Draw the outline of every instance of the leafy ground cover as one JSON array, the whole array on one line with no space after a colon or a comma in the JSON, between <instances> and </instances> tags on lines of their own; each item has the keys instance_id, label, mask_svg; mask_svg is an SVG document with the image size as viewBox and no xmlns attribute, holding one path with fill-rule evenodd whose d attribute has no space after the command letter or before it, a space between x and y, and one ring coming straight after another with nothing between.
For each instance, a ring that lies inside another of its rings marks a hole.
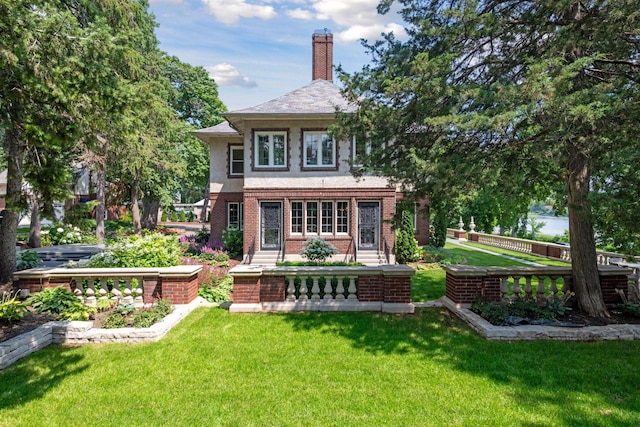
<instances>
[{"instance_id":1,"label":"leafy ground cover","mask_svg":"<svg viewBox=\"0 0 640 427\"><path fill-rule=\"evenodd\" d=\"M565 342L488 342L480 338L446 310L420 309L413 315L358 313L321 313L233 315L221 309L201 308L192 313L159 342L137 345L112 344L77 347L49 346L0 372L0 425L22 426L223 425L333 426L380 425L406 426L521 425L552 426L624 426L640 424L640 372L637 368L640 342L569 343Z\"/></svg>"}]
</instances>

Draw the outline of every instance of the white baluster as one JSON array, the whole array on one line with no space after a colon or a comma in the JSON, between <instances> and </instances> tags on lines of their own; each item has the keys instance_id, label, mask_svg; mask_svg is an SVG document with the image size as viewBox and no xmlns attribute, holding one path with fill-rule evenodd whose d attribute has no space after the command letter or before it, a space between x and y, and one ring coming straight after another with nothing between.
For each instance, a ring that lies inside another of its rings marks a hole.
<instances>
[{"instance_id":1,"label":"white baluster","mask_svg":"<svg viewBox=\"0 0 640 427\"><path fill-rule=\"evenodd\" d=\"M501 299L503 300L507 298L508 290L508 279L506 276L500 278L500 289Z\"/></svg>"},{"instance_id":2,"label":"white baluster","mask_svg":"<svg viewBox=\"0 0 640 427\"><path fill-rule=\"evenodd\" d=\"M287 295L286 300L289 301L294 301L296 300L295 293L295 276L291 276L287 278L284 280L288 280Z\"/></svg>"},{"instance_id":3,"label":"white baluster","mask_svg":"<svg viewBox=\"0 0 640 427\"><path fill-rule=\"evenodd\" d=\"M330 300L334 299L332 294L333 290L331 284L332 278L328 277L325 277L324 295L323 298L325 300Z\"/></svg>"},{"instance_id":4,"label":"white baluster","mask_svg":"<svg viewBox=\"0 0 640 427\"><path fill-rule=\"evenodd\" d=\"M545 282L546 278L543 276L538 276L537 297L537 301L539 302L545 299L545 295L546 290L545 286Z\"/></svg>"},{"instance_id":5,"label":"white baluster","mask_svg":"<svg viewBox=\"0 0 640 427\"><path fill-rule=\"evenodd\" d=\"M94 278L90 277L87 280L87 287L85 293L85 297L84 304L90 306L95 307L97 304L95 288L94 282Z\"/></svg>"},{"instance_id":6,"label":"white baluster","mask_svg":"<svg viewBox=\"0 0 640 427\"><path fill-rule=\"evenodd\" d=\"M350 276L349 279L348 297L346 298L349 300L358 300L358 298L356 294L357 292L356 283L355 285L356 277L354 276Z\"/></svg>"},{"instance_id":7,"label":"white baluster","mask_svg":"<svg viewBox=\"0 0 640 427\"><path fill-rule=\"evenodd\" d=\"M301 278L300 292L299 301L306 301L309 299L308 296L307 277L301 277L300 280Z\"/></svg>"},{"instance_id":8,"label":"white baluster","mask_svg":"<svg viewBox=\"0 0 640 427\"><path fill-rule=\"evenodd\" d=\"M513 292L513 297L517 299L521 297L521 294L522 290L520 286L520 276L514 276L513 279L514 279Z\"/></svg>"},{"instance_id":9,"label":"white baluster","mask_svg":"<svg viewBox=\"0 0 640 427\"><path fill-rule=\"evenodd\" d=\"M532 276L528 276L530 275L526 276L525 277L525 294L527 299L533 298L532 297L532 283L531 285L532 280Z\"/></svg>"},{"instance_id":10,"label":"white baluster","mask_svg":"<svg viewBox=\"0 0 640 427\"><path fill-rule=\"evenodd\" d=\"M344 279L343 277L342 277L337 278L336 296L336 300L345 300L344 291L345 291L343 283Z\"/></svg>"},{"instance_id":11,"label":"white baluster","mask_svg":"<svg viewBox=\"0 0 640 427\"><path fill-rule=\"evenodd\" d=\"M318 275L314 275L313 277L312 275L313 281L313 283L311 291L312 293L311 300L319 300L320 298L319 276Z\"/></svg>"}]
</instances>

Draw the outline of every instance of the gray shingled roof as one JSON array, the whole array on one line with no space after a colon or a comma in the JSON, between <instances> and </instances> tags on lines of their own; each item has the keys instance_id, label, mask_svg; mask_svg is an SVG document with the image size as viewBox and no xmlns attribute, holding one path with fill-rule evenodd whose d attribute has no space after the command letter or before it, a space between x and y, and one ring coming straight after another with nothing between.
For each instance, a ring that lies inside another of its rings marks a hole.
<instances>
[{"instance_id":1,"label":"gray shingled roof","mask_svg":"<svg viewBox=\"0 0 640 427\"><path fill-rule=\"evenodd\" d=\"M200 134L204 134L211 135L209 134L224 135L240 135L237 131L231 127L229 123L225 121L221 123L214 126L193 131L190 133L196 136Z\"/></svg>"},{"instance_id":2,"label":"gray shingled roof","mask_svg":"<svg viewBox=\"0 0 640 427\"><path fill-rule=\"evenodd\" d=\"M340 88L331 82L326 80L318 79L305 86L274 99L250 108L238 110L225 114L225 116L259 115L300 114L334 114L337 106L340 110L348 112L354 110L353 106L348 103L341 93Z\"/></svg>"}]
</instances>

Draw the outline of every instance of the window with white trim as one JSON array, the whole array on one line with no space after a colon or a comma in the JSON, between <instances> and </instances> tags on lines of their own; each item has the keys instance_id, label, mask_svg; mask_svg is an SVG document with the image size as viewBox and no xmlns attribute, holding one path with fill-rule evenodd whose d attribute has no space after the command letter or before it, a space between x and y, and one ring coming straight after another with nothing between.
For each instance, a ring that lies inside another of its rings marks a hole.
<instances>
[{"instance_id":1,"label":"window with white trim","mask_svg":"<svg viewBox=\"0 0 640 427\"><path fill-rule=\"evenodd\" d=\"M318 234L318 202L306 202L306 233L311 234Z\"/></svg>"},{"instance_id":2,"label":"window with white trim","mask_svg":"<svg viewBox=\"0 0 640 427\"><path fill-rule=\"evenodd\" d=\"M243 229L243 202L229 202L227 205L227 228Z\"/></svg>"},{"instance_id":3,"label":"window with white trim","mask_svg":"<svg viewBox=\"0 0 640 427\"><path fill-rule=\"evenodd\" d=\"M303 202L295 201L297 202L291 202L291 208L290 212L291 216L291 234L303 234Z\"/></svg>"},{"instance_id":4,"label":"window with white trim","mask_svg":"<svg viewBox=\"0 0 640 427\"><path fill-rule=\"evenodd\" d=\"M243 146L237 146L229 145L229 176L242 176L244 173L244 150Z\"/></svg>"},{"instance_id":5,"label":"window with white trim","mask_svg":"<svg viewBox=\"0 0 640 427\"><path fill-rule=\"evenodd\" d=\"M255 131L255 148L254 152L255 160L255 167L257 168L286 167L287 139L287 133L282 131L278 132L261 132Z\"/></svg>"},{"instance_id":6,"label":"window with white trim","mask_svg":"<svg viewBox=\"0 0 640 427\"><path fill-rule=\"evenodd\" d=\"M348 234L349 230L349 201L292 201L290 204L290 229L292 235L308 235L329 234L333 235L342 234Z\"/></svg>"},{"instance_id":7,"label":"window with white trim","mask_svg":"<svg viewBox=\"0 0 640 427\"><path fill-rule=\"evenodd\" d=\"M348 234L349 216L349 202L345 201L336 201L336 233L341 234Z\"/></svg>"},{"instance_id":8,"label":"window with white trim","mask_svg":"<svg viewBox=\"0 0 640 427\"><path fill-rule=\"evenodd\" d=\"M303 161L304 167L312 168L315 167L335 167L336 163L336 149L335 144L330 135L323 131L303 131Z\"/></svg>"},{"instance_id":9,"label":"window with white trim","mask_svg":"<svg viewBox=\"0 0 640 427\"><path fill-rule=\"evenodd\" d=\"M329 201L322 201L321 204L321 233L328 234L333 234L333 225L334 217L333 202Z\"/></svg>"}]
</instances>

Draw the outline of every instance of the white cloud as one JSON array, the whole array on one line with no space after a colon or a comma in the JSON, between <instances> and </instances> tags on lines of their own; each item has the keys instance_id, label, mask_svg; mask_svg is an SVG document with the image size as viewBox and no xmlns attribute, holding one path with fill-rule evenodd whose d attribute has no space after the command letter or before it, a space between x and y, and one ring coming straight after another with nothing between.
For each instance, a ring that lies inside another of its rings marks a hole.
<instances>
[{"instance_id":1,"label":"white cloud","mask_svg":"<svg viewBox=\"0 0 640 427\"><path fill-rule=\"evenodd\" d=\"M150 0L149 3L153 5L154 4L159 4L163 3L173 5L180 5L184 4L184 1L182 0Z\"/></svg>"},{"instance_id":2,"label":"white cloud","mask_svg":"<svg viewBox=\"0 0 640 427\"><path fill-rule=\"evenodd\" d=\"M310 20L313 19L313 14L311 11L298 8L298 9L291 10L287 10L286 14L290 17L296 19L306 20Z\"/></svg>"},{"instance_id":3,"label":"white cloud","mask_svg":"<svg viewBox=\"0 0 640 427\"><path fill-rule=\"evenodd\" d=\"M204 67L208 72L210 77L214 79L219 86L229 86L252 87L256 87L257 83L248 77L243 75L233 66L227 63L220 63L220 64Z\"/></svg>"},{"instance_id":4,"label":"white cloud","mask_svg":"<svg viewBox=\"0 0 640 427\"><path fill-rule=\"evenodd\" d=\"M295 19L309 20L314 18L319 20L332 21L326 25L330 27L335 24L337 28L333 28L335 40L348 43L363 39L379 39L381 34L392 32L398 37L404 37L406 34L401 24L397 23L398 15L392 11L385 15L378 15L377 10L378 0L309 0L310 6L314 11L313 15L309 10L298 9L287 11L287 15Z\"/></svg>"},{"instance_id":5,"label":"white cloud","mask_svg":"<svg viewBox=\"0 0 640 427\"><path fill-rule=\"evenodd\" d=\"M227 24L234 24L241 18L257 18L265 20L272 19L277 15L273 7L259 4L249 3L244 0L201 0L207 7L208 11L215 16L218 21Z\"/></svg>"}]
</instances>

